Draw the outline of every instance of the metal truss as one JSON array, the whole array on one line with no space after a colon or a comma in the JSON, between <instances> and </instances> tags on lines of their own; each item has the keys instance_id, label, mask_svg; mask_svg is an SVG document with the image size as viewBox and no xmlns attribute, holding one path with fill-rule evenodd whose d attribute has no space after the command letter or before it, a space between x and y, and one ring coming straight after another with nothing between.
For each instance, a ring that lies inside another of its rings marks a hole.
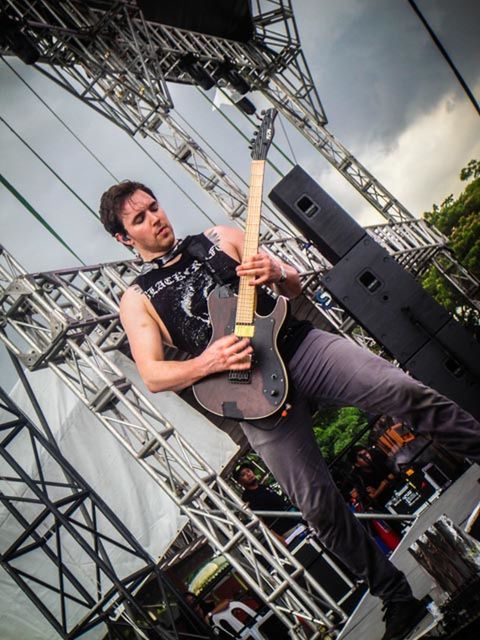
<instances>
[{"instance_id":1,"label":"metal truss","mask_svg":"<svg viewBox=\"0 0 480 640\"><path fill-rule=\"evenodd\" d=\"M470 305L480 312L480 281L470 273L458 262L453 254L450 250L445 250L436 254L432 260L432 263L443 277L449 282L453 289L461 294L467 305Z\"/></svg>"},{"instance_id":2,"label":"metal truss","mask_svg":"<svg viewBox=\"0 0 480 640\"><path fill-rule=\"evenodd\" d=\"M256 596L273 610L295 638L320 638L333 625L328 616L334 612L338 620L346 620L346 615L325 590L270 532L260 520L245 507L231 487L209 465L109 358L109 352L125 345L125 337L113 309L121 292L127 285L125 279L137 272L135 263L120 263L40 274L27 274L4 250L0 258L1 301L4 325L1 337L8 349L32 370L47 367L58 375L170 498L187 518L197 538L204 535L215 552L223 555Z\"/></svg>"},{"instance_id":3,"label":"metal truss","mask_svg":"<svg viewBox=\"0 0 480 640\"><path fill-rule=\"evenodd\" d=\"M167 81L194 83L194 78L182 62L189 53L204 72L215 78L220 65L228 63L252 89L260 90L353 186L391 223L368 230L414 273L420 273L427 261L446 255L442 236L416 219L325 129L326 119L302 53L289 0L257 0L253 18L257 34L250 43L238 43L145 21L134 1L26 0L5 0L3 9L40 51L37 69L131 134L150 137L169 153L217 202L235 223L243 227L248 196L174 119ZM8 349L30 368L50 367L98 417L105 426L175 502L189 520L190 540L204 536L218 553L223 553L260 600L269 604L295 637L304 637L306 630L298 621L306 620L317 638L331 625L324 612L329 609L344 618L342 611L253 514L246 513L233 490L205 462L108 358L108 352L128 347L117 317L117 302L125 287L138 271L134 261L29 275L4 250L0 258L4 331L1 336ZM316 249L284 219L266 214L261 231L263 245L300 270L306 302L338 331L367 346L375 344L342 309L325 299L319 278L330 266ZM453 261L443 267L455 287L463 292L467 278ZM16 53L11 47L2 53ZM219 79L219 87L229 82Z\"/></svg>"},{"instance_id":4,"label":"metal truss","mask_svg":"<svg viewBox=\"0 0 480 640\"><path fill-rule=\"evenodd\" d=\"M0 553L1 565L48 621L60 637L67 639L77 638L101 623L108 625L109 637L125 637L114 632L126 626L137 629L139 636L178 640L177 620L181 614L184 628L194 632L198 638L211 638L211 631L198 618L145 550L96 493L91 489L62 455L56 446L46 439L0 388L0 408L3 412L0 427L0 502L11 517L6 521L16 535ZM151 616L139 596L139 588L148 582L150 590L154 585L162 615ZM125 562L128 557L132 571L125 576Z\"/></svg>"},{"instance_id":5,"label":"metal truss","mask_svg":"<svg viewBox=\"0 0 480 640\"><path fill-rule=\"evenodd\" d=\"M59 3L52 0L6 0L4 13L37 48L40 58L36 68L132 135L139 134L152 139L168 152L217 202L231 219L243 227L246 212L247 196L244 189L235 182L176 121L171 112L173 105L166 82L197 83L192 65L221 86L229 86L228 77L219 71L226 66L253 89L261 91L277 108L390 223L399 225L392 233L396 239L406 234L406 247L400 247L406 267L415 272L420 258L423 263L435 254L438 268L456 290L467 300L474 291L474 305L480 304L478 284L444 248L438 246L439 234L414 218L325 128L326 118L302 52L290 0L257 0L253 5L254 38L247 44L187 31L145 20L133 0L118 0L114 2L69 0ZM270 211L266 215L262 232L263 240L282 258L291 262L305 274L305 291L309 295L317 291L317 273L329 267L327 262L284 220ZM312 297L313 303L335 328L365 343L372 342L340 309L330 306L328 312ZM408 221L422 229L421 233L406 232ZM5 46L4 54L16 53L11 47Z\"/></svg>"},{"instance_id":6,"label":"metal truss","mask_svg":"<svg viewBox=\"0 0 480 640\"><path fill-rule=\"evenodd\" d=\"M180 163L200 185L214 197L231 218L243 214L246 207L246 195L187 133L169 112L173 105L166 81L189 83L195 82L182 63L189 54L219 86L230 87L229 83L218 76L219 68L241 59L241 75L252 88L272 87L272 100L300 120L316 117L325 120L319 99L301 51L290 3L267 1L267 8L254 19L263 39L256 38L254 43L243 44L211 37L145 21L136 3L131 1L110 2L70 0L60 3L50 0L7 0L4 12L35 45L40 55L37 69L129 133L151 138L166 150L174 160ZM16 53L12 48L5 47L3 53Z\"/></svg>"},{"instance_id":7,"label":"metal truss","mask_svg":"<svg viewBox=\"0 0 480 640\"><path fill-rule=\"evenodd\" d=\"M259 0L255 2L253 18L256 32L251 42L243 43L191 32L144 20L137 4L129 0L111 2L70 0L60 3L50 0L7 0L5 11L36 46L40 55L38 69L131 134L151 137L171 154L223 207L228 215L235 217L244 211L245 199L225 173L213 163L168 112L173 106L166 81L196 84L195 72L183 63L188 56L194 56L194 65L220 86L230 86L227 78L219 76L219 69L226 64L252 89L262 92L276 107L369 202L389 221L398 222L414 218L325 128L326 118L302 52L290 0ZM5 54L14 53L11 47L3 49Z\"/></svg>"},{"instance_id":8,"label":"metal truss","mask_svg":"<svg viewBox=\"0 0 480 640\"><path fill-rule=\"evenodd\" d=\"M188 56L193 56L195 66L220 86L233 88L224 77L219 77L219 68L226 64L252 89L262 92L276 107L343 176L390 222L400 222L414 218L406 208L325 128L326 118L302 52L290 0L256 0L253 13L255 36L248 44L191 32L145 20L136 4L129 0L112 2L68 0L60 4L52 0L7 0L8 12L37 47L40 55L38 69L131 134L139 133L152 138L169 152L225 209L230 216L240 215L246 203L228 179L168 113L173 106L166 81L196 84L195 72L182 64ZM234 201L226 202L225 193L231 193ZM14 52L6 47L5 54Z\"/></svg>"}]
</instances>

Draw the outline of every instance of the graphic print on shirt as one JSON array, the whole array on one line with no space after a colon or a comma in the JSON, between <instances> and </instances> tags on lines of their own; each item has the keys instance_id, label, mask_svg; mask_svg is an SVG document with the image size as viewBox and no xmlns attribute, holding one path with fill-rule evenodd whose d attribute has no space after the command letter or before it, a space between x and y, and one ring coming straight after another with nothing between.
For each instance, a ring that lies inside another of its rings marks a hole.
<instances>
[{"instance_id":1,"label":"graphic print on shirt","mask_svg":"<svg viewBox=\"0 0 480 640\"><path fill-rule=\"evenodd\" d=\"M189 343L195 345L195 353L199 352L208 344L211 334L211 328L206 301L210 292L215 288L215 282L202 263L198 260L194 260L182 269L171 273L158 280L145 290L145 294L153 303L155 298L160 299L164 298L168 305L168 324L181 329L182 334L188 336ZM221 251L218 246L212 245L208 249L206 260L210 261ZM184 345L176 345L184 349Z\"/></svg>"}]
</instances>

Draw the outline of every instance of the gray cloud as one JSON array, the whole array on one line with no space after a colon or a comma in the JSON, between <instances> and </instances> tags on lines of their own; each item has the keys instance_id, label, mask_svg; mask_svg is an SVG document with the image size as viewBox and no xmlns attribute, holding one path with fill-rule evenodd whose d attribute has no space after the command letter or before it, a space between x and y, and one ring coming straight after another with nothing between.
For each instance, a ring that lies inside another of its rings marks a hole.
<instances>
[{"instance_id":1,"label":"gray cloud","mask_svg":"<svg viewBox=\"0 0 480 640\"><path fill-rule=\"evenodd\" d=\"M338 0L334 3L321 3L317 19L307 12L301 14L300 23L306 55L315 76L320 79L318 85L333 130L340 123L345 136L357 147L379 139L387 147L395 144L396 136L417 117L429 110L447 92L463 93L457 81L406 0L391 2L380 0ZM445 0L429 3L419 0L418 4L455 62L472 86L480 79L480 40L477 35L480 22L480 4L467 0L453 3Z\"/></svg>"}]
</instances>

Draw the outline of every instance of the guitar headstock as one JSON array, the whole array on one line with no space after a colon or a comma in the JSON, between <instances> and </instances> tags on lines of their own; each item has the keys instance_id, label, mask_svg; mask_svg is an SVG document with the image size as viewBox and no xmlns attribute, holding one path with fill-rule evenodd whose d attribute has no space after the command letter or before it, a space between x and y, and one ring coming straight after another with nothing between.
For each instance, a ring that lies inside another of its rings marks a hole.
<instances>
[{"instance_id":1,"label":"guitar headstock","mask_svg":"<svg viewBox=\"0 0 480 640\"><path fill-rule=\"evenodd\" d=\"M274 132L274 121L278 113L276 109L270 108L264 112L261 124L255 132L251 148L251 156L252 160L265 160L269 149L273 140Z\"/></svg>"}]
</instances>

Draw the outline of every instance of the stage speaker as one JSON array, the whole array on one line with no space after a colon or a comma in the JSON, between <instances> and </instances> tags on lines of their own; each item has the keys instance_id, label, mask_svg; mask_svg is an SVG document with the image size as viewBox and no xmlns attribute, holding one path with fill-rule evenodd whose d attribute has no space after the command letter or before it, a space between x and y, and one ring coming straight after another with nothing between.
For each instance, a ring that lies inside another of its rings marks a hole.
<instances>
[{"instance_id":1,"label":"stage speaker","mask_svg":"<svg viewBox=\"0 0 480 640\"><path fill-rule=\"evenodd\" d=\"M446 396L456 400L463 408L479 419L480 415L480 347L473 337L469 334L454 320L450 319L448 323L441 328L430 341L425 344L418 352L405 362L404 367L415 377Z\"/></svg>"},{"instance_id":2,"label":"stage speaker","mask_svg":"<svg viewBox=\"0 0 480 640\"><path fill-rule=\"evenodd\" d=\"M304 236L315 244L328 261L335 264L351 250L366 234L365 230L297 164L270 192L269 197L279 210L302 232Z\"/></svg>"},{"instance_id":3,"label":"stage speaker","mask_svg":"<svg viewBox=\"0 0 480 640\"><path fill-rule=\"evenodd\" d=\"M334 266L322 279L323 285L349 314L373 336L412 375L452 399L475 416L480 418L480 346L463 326L456 322L386 250L376 242L300 167L296 166L277 185L270 193L271 200L317 247Z\"/></svg>"},{"instance_id":4,"label":"stage speaker","mask_svg":"<svg viewBox=\"0 0 480 640\"><path fill-rule=\"evenodd\" d=\"M413 376L450 398L478 418L480 413L480 346L464 327L451 318L448 312L435 301L408 272L391 257L386 250L367 236L357 245L322 278L323 285L355 319Z\"/></svg>"},{"instance_id":5,"label":"stage speaker","mask_svg":"<svg viewBox=\"0 0 480 640\"><path fill-rule=\"evenodd\" d=\"M323 277L322 281L325 287L358 322L403 365L426 344L434 334L450 320L448 312L435 302L431 296L420 286L410 274L389 255L387 251L371 238L367 236L359 243Z\"/></svg>"}]
</instances>

